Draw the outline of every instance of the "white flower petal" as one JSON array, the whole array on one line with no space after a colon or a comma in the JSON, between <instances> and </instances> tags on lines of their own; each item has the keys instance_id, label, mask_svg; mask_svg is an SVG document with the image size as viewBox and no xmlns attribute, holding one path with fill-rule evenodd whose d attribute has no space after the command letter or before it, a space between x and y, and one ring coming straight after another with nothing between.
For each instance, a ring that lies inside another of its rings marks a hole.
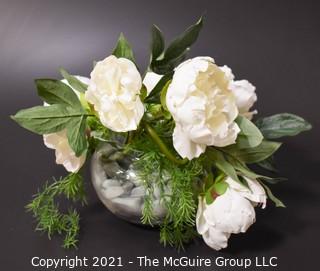
<instances>
[{"instance_id":1,"label":"white flower petal","mask_svg":"<svg viewBox=\"0 0 320 271\"><path fill-rule=\"evenodd\" d=\"M257 113L257 111L256 110L251 112L249 112L251 107L252 107L257 100L257 96L255 92L256 88L249 81L245 80L234 80L234 76L231 69L227 66L221 66L223 67L219 67L225 74L228 78L230 82L228 87L231 90L235 97L237 106L239 110L239 114L250 119L251 119L253 115Z\"/></svg>"},{"instance_id":2,"label":"white flower petal","mask_svg":"<svg viewBox=\"0 0 320 271\"><path fill-rule=\"evenodd\" d=\"M173 143L174 147L179 154L184 158L188 158L190 160L196 157L198 157L205 151L206 147L206 145L202 144L197 144L190 140L189 136L188 138L188 133L184 131L178 123L176 123L176 126L173 133Z\"/></svg>"},{"instance_id":3,"label":"white flower petal","mask_svg":"<svg viewBox=\"0 0 320 271\"><path fill-rule=\"evenodd\" d=\"M149 95L150 93L160 80L163 76L153 72L147 72L143 80L143 84L146 86L147 90L147 94Z\"/></svg>"},{"instance_id":4,"label":"white flower petal","mask_svg":"<svg viewBox=\"0 0 320 271\"><path fill-rule=\"evenodd\" d=\"M77 172L81 168L84 163L86 159L86 154L83 154L79 157L76 156L74 152L69 145L65 129L56 133L46 134L43 135L43 138L45 146L51 149L55 150L56 159L56 163L63 165L68 172ZM79 76L75 76L77 79L86 84L89 84L89 79L85 77ZM68 80L63 79L62 82L72 88L78 97L80 96L79 92L74 89L67 81ZM45 106L48 106L48 104L44 103Z\"/></svg>"},{"instance_id":5,"label":"white flower petal","mask_svg":"<svg viewBox=\"0 0 320 271\"><path fill-rule=\"evenodd\" d=\"M235 143L236 137L240 130L234 121L238 114L235 97L229 89L229 78L219 67L214 64L214 59L207 57L197 57L188 60L179 65L176 69L171 83L168 88L166 98L166 104L176 123L177 128L174 134L173 141L175 148L180 155L189 159L197 157L204 151L206 146L210 145L222 147Z\"/></svg>"},{"instance_id":6,"label":"white flower petal","mask_svg":"<svg viewBox=\"0 0 320 271\"><path fill-rule=\"evenodd\" d=\"M236 191L244 197L255 203L260 203L262 204L262 208L265 208L267 199L267 197L264 189L258 181L244 177L247 183L249 188L248 188L233 180L233 179L229 177L224 181L226 181L231 189Z\"/></svg>"},{"instance_id":7,"label":"white flower petal","mask_svg":"<svg viewBox=\"0 0 320 271\"><path fill-rule=\"evenodd\" d=\"M202 235L203 239L208 246L215 250L221 250L222 248L226 248L228 245L228 240L230 236L230 233L221 232L213 227L210 227L209 230L208 230Z\"/></svg>"},{"instance_id":8,"label":"white flower petal","mask_svg":"<svg viewBox=\"0 0 320 271\"><path fill-rule=\"evenodd\" d=\"M202 235L203 234L207 231L208 231L209 227L209 226L206 222L205 217L204 219L203 213L206 207L205 201L200 197L199 196L198 203L198 207L196 217L196 222L197 232Z\"/></svg>"},{"instance_id":9,"label":"white flower petal","mask_svg":"<svg viewBox=\"0 0 320 271\"><path fill-rule=\"evenodd\" d=\"M94 109L98 112L99 117L103 125L116 132L126 132L136 129L144 113L144 107L139 96L142 84L141 77L134 63L128 59L116 57L112 55L98 62L91 73L91 77L88 89L85 93L85 97L88 102L94 105Z\"/></svg>"},{"instance_id":10,"label":"white flower petal","mask_svg":"<svg viewBox=\"0 0 320 271\"><path fill-rule=\"evenodd\" d=\"M226 65L219 67L225 74L227 77L229 81L233 81L235 77L233 73L232 72L231 68Z\"/></svg>"},{"instance_id":11,"label":"white flower petal","mask_svg":"<svg viewBox=\"0 0 320 271\"><path fill-rule=\"evenodd\" d=\"M86 154L84 154L79 157L76 156L74 152L69 145L67 137L66 132L65 130L56 133L48 134L43 135L44 143L48 148L55 149L56 161L57 164L60 164L64 166L68 172L72 172L74 173L78 171L82 166L84 163L86 159Z\"/></svg>"},{"instance_id":12,"label":"white flower petal","mask_svg":"<svg viewBox=\"0 0 320 271\"><path fill-rule=\"evenodd\" d=\"M255 212L253 207L249 200L248 200L243 197L238 193L228 188L226 192L222 195L216 198L213 204L209 205L204 212L204 216L208 223L213 226L218 230L229 233L236 233L245 232L255 221Z\"/></svg>"}]
</instances>

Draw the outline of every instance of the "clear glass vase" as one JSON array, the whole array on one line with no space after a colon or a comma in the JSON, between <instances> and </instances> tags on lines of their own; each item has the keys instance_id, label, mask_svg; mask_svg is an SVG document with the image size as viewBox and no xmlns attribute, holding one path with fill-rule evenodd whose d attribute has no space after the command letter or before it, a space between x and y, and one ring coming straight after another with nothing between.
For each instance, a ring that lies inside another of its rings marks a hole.
<instances>
[{"instance_id":1,"label":"clear glass vase","mask_svg":"<svg viewBox=\"0 0 320 271\"><path fill-rule=\"evenodd\" d=\"M146 191L144 181L140 177L139 171L134 162L139 159L131 155L124 154L118 146L107 143L99 145L92 158L91 167L91 172L92 182L98 196L107 209L120 218L136 224L141 224L142 212L145 203ZM167 212L163 202L160 198L160 189L155 185L153 188L153 194L151 198L152 202L154 220L152 224L160 224L163 220Z\"/></svg>"}]
</instances>

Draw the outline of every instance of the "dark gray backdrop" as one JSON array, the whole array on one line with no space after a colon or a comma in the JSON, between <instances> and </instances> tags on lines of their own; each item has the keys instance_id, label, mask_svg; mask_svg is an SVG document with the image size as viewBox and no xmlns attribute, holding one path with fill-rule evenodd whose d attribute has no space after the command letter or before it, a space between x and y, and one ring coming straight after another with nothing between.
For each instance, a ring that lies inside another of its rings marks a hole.
<instances>
[{"instance_id":1,"label":"dark gray backdrop","mask_svg":"<svg viewBox=\"0 0 320 271\"><path fill-rule=\"evenodd\" d=\"M318 1L174 1L106 1L46 1L42 0L26 1L0 0L0 33L1 131L0 136L1 172L0 204L1 208L0 239L0 270L42 270L30 267L31 256L52 257L79 256L122 256L128 259L145 255L160 257L165 255L213 257L217 256L236 257L274 256L279 257L279 267L273 270L318 270L320 211L319 192L320 150L319 146L320 40L319 34L320 20L320 6ZM287 138L276 159L281 173L290 180L275 187L274 191L287 205L288 209L274 209L271 203L265 211L259 211L257 222L247 233L231 237L228 249L218 252L211 250L201 240L190 245L185 252L178 254L175 250L162 247L158 242L158 231L137 227L117 219L104 208L93 192L87 172L87 187L89 194L89 205L82 209L80 248L75 251L66 251L61 248L61 240L54 238L50 243L46 237L33 232L34 225L31 216L25 213L23 206L28 202L32 194L52 175L59 176L64 174L63 168L54 164L54 153L43 146L41 137L21 129L7 117L21 108L29 107L40 103L34 88L33 79L41 77L58 77L57 68L63 66L76 74L89 75L93 60L99 60L110 54L119 33L123 31L132 44L139 65L145 68L148 58L149 30L152 23L159 25L169 40L193 22L205 12L205 25L197 44L193 47L190 55L211 55L220 64L227 64L232 68L238 79L247 78L256 85L259 100L256 106L260 115L269 115L280 112L292 112L303 116L314 125L313 131L294 138ZM139 270L132 265L130 270Z\"/></svg>"}]
</instances>

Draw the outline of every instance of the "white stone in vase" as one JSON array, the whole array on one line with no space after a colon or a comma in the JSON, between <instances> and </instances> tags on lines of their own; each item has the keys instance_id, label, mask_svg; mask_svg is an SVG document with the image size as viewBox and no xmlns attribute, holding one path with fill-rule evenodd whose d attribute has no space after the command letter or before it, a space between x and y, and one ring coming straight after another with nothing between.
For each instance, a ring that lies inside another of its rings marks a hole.
<instances>
[{"instance_id":1,"label":"white stone in vase","mask_svg":"<svg viewBox=\"0 0 320 271\"><path fill-rule=\"evenodd\" d=\"M163 202L160 200L158 199L153 201L153 213L155 217L160 218L164 217L165 216L167 212Z\"/></svg>"},{"instance_id":2,"label":"white stone in vase","mask_svg":"<svg viewBox=\"0 0 320 271\"><path fill-rule=\"evenodd\" d=\"M139 178L134 170L129 168L126 172L128 180L132 182L135 186L141 186L142 184L142 180Z\"/></svg>"},{"instance_id":3,"label":"white stone in vase","mask_svg":"<svg viewBox=\"0 0 320 271\"><path fill-rule=\"evenodd\" d=\"M139 187L135 187L131 192L131 196L134 197L144 197L145 195L145 191L146 191L144 186L137 186Z\"/></svg>"},{"instance_id":4,"label":"white stone in vase","mask_svg":"<svg viewBox=\"0 0 320 271\"><path fill-rule=\"evenodd\" d=\"M154 186L153 189L153 194L155 198L156 199L160 199L161 193L161 189L159 185L157 184L152 185Z\"/></svg>"},{"instance_id":5,"label":"white stone in vase","mask_svg":"<svg viewBox=\"0 0 320 271\"><path fill-rule=\"evenodd\" d=\"M134 184L132 182L128 181L126 181L122 186L123 190L124 188L125 193L130 193L134 186Z\"/></svg>"},{"instance_id":6,"label":"white stone in vase","mask_svg":"<svg viewBox=\"0 0 320 271\"><path fill-rule=\"evenodd\" d=\"M136 214L140 214L142 209L141 198L137 198L131 197L122 198L118 197L120 198L115 198L111 201L114 203L114 207L117 208L124 210L125 210L130 213L131 212Z\"/></svg>"},{"instance_id":7,"label":"white stone in vase","mask_svg":"<svg viewBox=\"0 0 320 271\"><path fill-rule=\"evenodd\" d=\"M118 186L110 186L102 190L103 196L108 199L113 199L118 197L125 193L124 189L122 188L124 187Z\"/></svg>"},{"instance_id":8,"label":"white stone in vase","mask_svg":"<svg viewBox=\"0 0 320 271\"><path fill-rule=\"evenodd\" d=\"M118 180L110 179L105 179L107 180L103 181L102 186L104 189L108 189L109 187L120 186L121 186L120 182Z\"/></svg>"}]
</instances>

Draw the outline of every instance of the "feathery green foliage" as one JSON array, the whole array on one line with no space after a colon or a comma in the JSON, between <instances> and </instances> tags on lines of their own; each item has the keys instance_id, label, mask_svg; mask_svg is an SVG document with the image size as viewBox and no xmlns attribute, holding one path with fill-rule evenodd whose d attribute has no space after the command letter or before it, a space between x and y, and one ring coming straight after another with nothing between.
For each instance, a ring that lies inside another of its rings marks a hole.
<instances>
[{"instance_id":1,"label":"feathery green foliage","mask_svg":"<svg viewBox=\"0 0 320 271\"><path fill-rule=\"evenodd\" d=\"M202 174L203 170L200 158L190 161L184 165L177 165L173 163L162 153L156 144L145 133L145 131L140 131L140 134L135 136L127 147L127 151L135 153L140 158L135 162L135 166L138 170L140 179L142 180L146 190L145 202L143 210L142 223L152 225L160 221L155 221L152 205L153 199L153 191L155 186L158 186L161 192L161 200L167 210L167 214L163 222L160 226L160 241L164 244L174 246L180 249L195 236L194 231L195 216L197 207L197 203L194 197L194 185ZM171 136L173 127L171 120L153 122L153 128L161 138L165 142L172 152L174 152L171 141ZM165 186L170 186L170 192L165 191Z\"/></svg>"},{"instance_id":2,"label":"feathery green foliage","mask_svg":"<svg viewBox=\"0 0 320 271\"><path fill-rule=\"evenodd\" d=\"M68 248L75 247L77 246L79 230L79 215L75 209L69 209L68 213L63 213L59 210L59 206L56 202L56 198L61 195L75 202L79 200L82 204L86 203L83 178L79 173L72 173L62 179L56 180L50 184L46 183L43 189L36 194L31 202L25 208L30 212L32 212L37 222L36 230L44 232L47 232L49 240L54 234L64 235L64 242L63 247Z\"/></svg>"}]
</instances>

